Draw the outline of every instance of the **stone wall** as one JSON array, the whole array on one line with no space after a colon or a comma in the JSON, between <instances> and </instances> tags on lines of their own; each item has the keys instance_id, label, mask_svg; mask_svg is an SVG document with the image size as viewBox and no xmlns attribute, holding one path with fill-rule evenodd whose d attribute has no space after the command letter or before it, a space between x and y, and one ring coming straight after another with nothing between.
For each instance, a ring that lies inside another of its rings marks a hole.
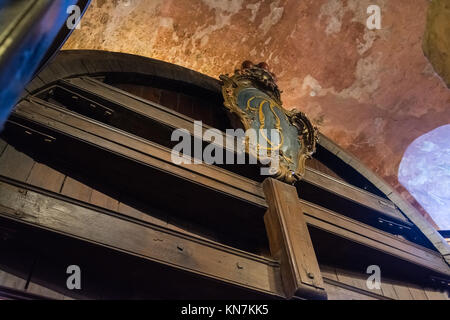
<instances>
[{"instance_id":1,"label":"stone wall","mask_svg":"<svg viewBox=\"0 0 450 320\"><path fill-rule=\"evenodd\" d=\"M437 73L443 78L449 88L450 88L450 0L433 0L428 10L425 37L424 35L423 49L426 55L432 64Z\"/></svg>"}]
</instances>

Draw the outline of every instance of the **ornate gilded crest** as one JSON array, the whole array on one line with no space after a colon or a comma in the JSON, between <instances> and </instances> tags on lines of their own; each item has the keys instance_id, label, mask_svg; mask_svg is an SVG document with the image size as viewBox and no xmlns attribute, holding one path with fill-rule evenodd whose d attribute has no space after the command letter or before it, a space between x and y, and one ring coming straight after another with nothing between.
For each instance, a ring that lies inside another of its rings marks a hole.
<instances>
[{"instance_id":1,"label":"ornate gilded crest","mask_svg":"<svg viewBox=\"0 0 450 320\"><path fill-rule=\"evenodd\" d=\"M259 158L259 150L263 141L271 156L276 156L279 164L275 172L271 172L273 177L291 184L301 179L305 172L305 161L315 152L318 139L318 131L304 114L295 110L289 112L283 108L281 100L281 93L278 88L274 75L268 69L267 64L263 63L256 65L246 60L242 65L242 69L236 70L233 76L221 75L224 104L231 114L237 116L245 130L253 129L260 132L265 131L258 136L258 143L254 144L245 143L247 151Z\"/></svg>"}]
</instances>

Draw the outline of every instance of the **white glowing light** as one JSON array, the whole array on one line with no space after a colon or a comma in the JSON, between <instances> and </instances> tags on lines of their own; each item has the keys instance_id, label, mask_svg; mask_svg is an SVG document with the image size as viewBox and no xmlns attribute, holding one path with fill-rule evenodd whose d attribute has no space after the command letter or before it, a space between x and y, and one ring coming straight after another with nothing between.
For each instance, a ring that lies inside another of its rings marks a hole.
<instances>
[{"instance_id":1,"label":"white glowing light","mask_svg":"<svg viewBox=\"0 0 450 320\"><path fill-rule=\"evenodd\" d=\"M407 149L403 157L399 167L398 178L400 183L407 189L432 217L441 230L450 230L450 125L444 125L429 132L416 139Z\"/></svg>"}]
</instances>

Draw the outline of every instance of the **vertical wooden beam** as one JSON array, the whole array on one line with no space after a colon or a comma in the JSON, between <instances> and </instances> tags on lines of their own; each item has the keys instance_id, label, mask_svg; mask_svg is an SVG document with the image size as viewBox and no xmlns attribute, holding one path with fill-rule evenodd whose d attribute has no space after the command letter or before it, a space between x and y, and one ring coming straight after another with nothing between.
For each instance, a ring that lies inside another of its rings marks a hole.
<instances>
[{"instance_id":1,"label":"vertical wooden beam","mask_svg":"<svg viewBox=\"0 0 450 320\"><path fill-rule=\"evenodd\" d=\"M291 298L295 297L309 299L326 299L326 294L321 274L307 226L295 187L271 178L267 178L263 183L263 188L268 206L268 209L264 217L266 227L272 256L280 261L281 274L284 290L287 297Z\"/></svg>"}]
</instances>

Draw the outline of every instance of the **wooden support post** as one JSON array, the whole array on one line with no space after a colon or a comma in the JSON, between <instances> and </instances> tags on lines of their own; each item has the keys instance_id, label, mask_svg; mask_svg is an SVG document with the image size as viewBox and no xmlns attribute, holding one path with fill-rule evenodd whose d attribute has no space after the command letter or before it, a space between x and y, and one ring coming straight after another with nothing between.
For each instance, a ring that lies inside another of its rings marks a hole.
<instances>
[{"instance_id":1,"label":"wooden support post","mask_svg":"<svg viewBox=\"0 0 450 320\"><path fill-rule=\"evenodd\" d=\"M287 298L326 299L326 294L321 274L307 226L295 187L271 178L267 178L263 183L263 188L268 205L268 209L264 217L266 227L272 256L280 261L282 282Z\"/></svg>"}]
</instances>

